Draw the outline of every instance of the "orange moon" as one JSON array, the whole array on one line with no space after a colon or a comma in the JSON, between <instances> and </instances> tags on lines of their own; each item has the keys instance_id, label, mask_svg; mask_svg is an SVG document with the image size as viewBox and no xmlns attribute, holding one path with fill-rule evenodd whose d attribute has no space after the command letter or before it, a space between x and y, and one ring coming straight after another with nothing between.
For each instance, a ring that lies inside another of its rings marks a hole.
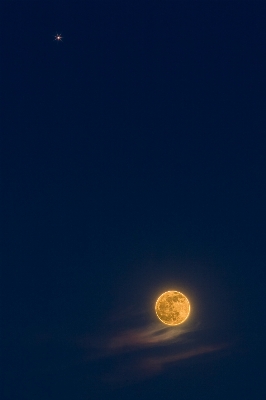
<instances>
[{"instance_id":1,"label":"orange moon","mask_svg":"<svg viewBox=\"0 0 266 400\"><path fill-rule=\"evenodd\" d=\"M176 291L167 291L160 296L157 300L155 306L155 310L156 314L160 321L167 325L173 326L178 325L184 322L188 317L190 313L190 305L189 301L185 295L180 292Z\"/></svg>"}]
</instances>

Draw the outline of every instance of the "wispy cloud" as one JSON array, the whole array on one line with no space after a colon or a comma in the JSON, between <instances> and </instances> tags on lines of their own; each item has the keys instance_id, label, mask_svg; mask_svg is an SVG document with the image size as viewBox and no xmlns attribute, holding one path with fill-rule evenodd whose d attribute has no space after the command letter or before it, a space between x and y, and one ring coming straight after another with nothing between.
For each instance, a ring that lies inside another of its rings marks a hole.
<instances>
[{"instance_id":1,"label":"wispy cloud","mask_svg":"<svg viewBox=\"0 0 266 400\"><path fill-rule=\"evenodd\" d=\"M142 364L142 367L147 369L147 371L155 371L157 372L163 370L163 368L169 364L174 363L178 361L187 359L206 354L215 352L223 349L228 348L229 343L223 343L219 344L206 346L198 346L186 351L179 351L174 354L164 356L166 355L159 356L157 355L153 357L147 357Z\"/></svg>"},{"instance_id":2,"label":"wispy cloud","mask_svg":"<svg viewBox=\"0 0 266 400\"><path fill-rule=\"evenodd\" d=\"M228 350L232 343L227 339L228 335L220 329L215 330L205 327L203 323L190 319L183 324L173 327L166 326L155 319L151 321L150 312L143 309L139 312L135 309L123 309L106 320L102 327L98 326L94 334L90 331L80 335L69 334L60 327L52 332L36 336L35 340L43 350L43 360L47 351L53 349L60 349L59 353L63 355L55 359L52 365L45 365L46 370L53 371L65 369L81 368L85 373L93 374L96 385L106 384L111 386L116 385L122 386L163 374L168 369L177 366L185 361L200 359L212 354L218 357L228 354ZM29 340L29 347L35 341ZM92 379L90 374L88 380Z\"/></svg>"},{"instance_id":3,"label":"wispy cloud","mask_svg":"<svg viewBox=\"0 0 266 400\"><path fill-rule=\"evenodd\" d=\"M164 355L155 354L151 355L141 355L136 359L116 365L114 369L103 376L103 381L110 383L131 383L135 381L144 380L153 376L158 375L171 365L175 365L182 360L190 359L212 353L221 351L229 347L229 343L223 343L219 344L206 346L196 346L190 350L184 351L178 350L172 354Z\"/></svg>"},{"instance_id":4,"label":"wispy cloud","mask_svg":"<svg viewBox=\"0 0 266 400\"><path fill-rule=\"evenodd\" d=\"M78 338L76 342L86 353L86 358L87 362L95 360L107 360L110 367L110 371L103 374L102 379L107 382L112 383L125 383L145 379L154 375L160 374L166 368L183 360L189 359L224 350L230 345L226 342L214 343L211 340L210 344L199 324L188 323L174 327L168 327L158 322L147 324L143 323L142 327L137 327L123 328L123 317L119 325L114 328L106 329L108 334L98 337L87 335Z\"/></svg>"},{"instance_id":5,"label":"wispy cloud","mask_svg":"<svg viewBox=\"0 0 266 400\"><path fill-rule=\"evenodd\" d=\"M107 347L111 350L116 351L130 350L143 348L153 346L153 347L158 346L166 345L172 342L176 342L181 340L181 336L190 331L190 328L173 328L165 327L161 324L151 324L153 325L143 327L138 329L130 329L120 332L118 332L111 337L107 343Z\"/></svg>"}]
</instances>

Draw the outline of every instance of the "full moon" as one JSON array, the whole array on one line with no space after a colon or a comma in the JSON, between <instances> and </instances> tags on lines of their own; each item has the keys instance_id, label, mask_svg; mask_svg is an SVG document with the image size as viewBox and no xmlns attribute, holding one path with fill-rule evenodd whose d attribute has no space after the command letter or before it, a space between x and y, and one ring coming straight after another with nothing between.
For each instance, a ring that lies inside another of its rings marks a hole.
<instances>
[{"instance_id":1,"label":"full moon","mask_svg":"<svg viewBox=\"0 0 266 400\"><path fill-rule=\"evenodd\" d=\"M167 291L160 296L157 300L155 305L155 309L157 316L164 324L173 326L178 325L184 322L188 318L190 311L190 304L186 296L180 292L176 291Z\"/></svg>"}]
</instances>

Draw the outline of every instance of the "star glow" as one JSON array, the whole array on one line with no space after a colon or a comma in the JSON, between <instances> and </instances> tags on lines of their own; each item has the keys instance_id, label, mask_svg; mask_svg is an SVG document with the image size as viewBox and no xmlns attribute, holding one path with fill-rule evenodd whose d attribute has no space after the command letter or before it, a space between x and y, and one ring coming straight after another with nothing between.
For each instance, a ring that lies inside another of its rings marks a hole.
<instances>
[{"instance_id":1,"label":"star glow","mask_svg":"<svg viewBox=\"0 0 266 400\"><path fill-rule=\"evenodd\" d=\"M55 37L55 41L59 41L57 42L62 41L63 38L61 34L56 34Z\"/></svg>"}]
</instances>

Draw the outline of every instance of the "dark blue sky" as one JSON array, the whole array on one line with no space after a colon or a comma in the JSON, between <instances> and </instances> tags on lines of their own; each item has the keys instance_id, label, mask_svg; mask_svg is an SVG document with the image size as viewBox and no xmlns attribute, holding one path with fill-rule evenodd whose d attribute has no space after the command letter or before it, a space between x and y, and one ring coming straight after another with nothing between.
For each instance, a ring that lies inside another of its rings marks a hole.
<instances>
[{"instance_id":1,"label":"dark blue sky","mask_svg":"<svg viewBox=\"0 0 266 400\"><path fill-rule=\"evenodd\" d=\"M6 398L23 400L92 399L226 399L259 399L263 397L261 348L265 324L262 320L266 254L265 128L266 6L264 2L197 1L193 2L156 1L32 2L13 1L2 4L2 126L1 143L3 224L4 330ZM154 313L154 303L162 291L171 289L180 290L191 300L192 315L181 327L163 330ZM63 42L53 40L56 33L62 33Z\"/></svg>"}]
</instances>

